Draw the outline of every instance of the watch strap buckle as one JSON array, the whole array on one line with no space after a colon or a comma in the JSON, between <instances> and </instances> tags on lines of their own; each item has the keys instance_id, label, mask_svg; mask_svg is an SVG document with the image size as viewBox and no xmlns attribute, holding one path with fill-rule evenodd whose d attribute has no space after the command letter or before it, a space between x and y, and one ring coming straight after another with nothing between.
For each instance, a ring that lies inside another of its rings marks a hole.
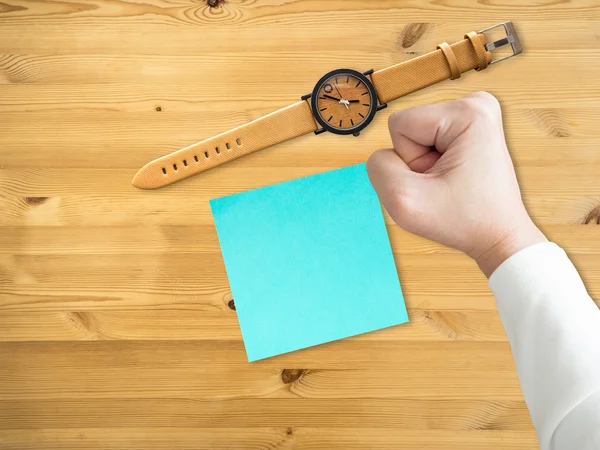
<instances>
[{"instance_id":1,"label":"watch strap buckle","mask_svg":"<svg viewBox=\"0 0 600 450\"><path fill-rule=\"evenodd\" d=\"M481 30L477 33L483 34L488 31L499 27L503 27L506 33L505 37L495 41L487 43L485 47L487 51L492 51L500 47L511 44L510 45L512 49L512 54L493 60L488 64L494 64L522 53L522 47L514 26L511 21L506 21Z\"/></svg>"}]
</instances>

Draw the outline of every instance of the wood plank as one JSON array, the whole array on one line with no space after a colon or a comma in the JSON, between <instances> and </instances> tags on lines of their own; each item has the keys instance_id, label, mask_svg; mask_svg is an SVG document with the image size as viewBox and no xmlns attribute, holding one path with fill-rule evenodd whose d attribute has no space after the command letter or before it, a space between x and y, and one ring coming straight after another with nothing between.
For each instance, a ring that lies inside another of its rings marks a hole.
<instances>
[{"instance_id":1,"label":"wood plank","mask_svg":"<svg viewBox=\"0 0 600 450\"><path fill-rule=\"evenodd\" d=\"M181 398L164 397L151 399L76 399L0 400L0 429L62 428L183 427L206 428L221 428L223 433L227 433L229 428L246 427L320 427L377 428L386 431L399 431L412 430L424 433L428 430L470 431L474 430L513 431L533 432L529 415L524 402L511 400L437 400L432 399L336 399L260 398L213 401L200 401L189 397Z\"/></svg>"},{"instance_id":2,"label":"wood plank","mask_svg":"<svg viewBox=\"0 0 600 450\"><path fill-rule=\"evenodd\" d=\"M0 323L4 324L0 331L0 342L96 340L230 340L242 341L236 314L229 308L224 310L214 311L202 311L158 310L153 312L138 310L114 311L40 312L36 310L23 312L8 312L0 311ZM506 341L506 336L498 314L493 311L431 311L411 310L409 313L410 323L352 337L352 340L418 341Z\"/></svg>"},{"instance_id":3,"label":"wood plank","mask_svg":"<svg viewBox=\"0 0 600 450\"><path fill-rule=\"evenodd\" d=\"M534 431L483 430L453 431L429 430L400 430L376 428L302 428L287 427L273 428L232 428L225 434L221 428L116 428L34 429L0 430L0 441L7 449L36 450L42 446L47 450L78 450L82 448L89 450L121 449L142 448L149 450L172 450L176 441L176 449L187 450L228 450L232 449L261 450L268 448L275 448L283 450L315 450L324 448L346 450L386 450L392 447L399 450L412 450L416 447L426 450L438 450L442 444L445 450L478 450L487 445L506 450L538 449Z\"/></svg>"},{"instance_id":4,"label":"wood plank","mask_svg":"<svg viewBox=\"0 0 600 450\"><path fill-rule=\"evenodd\" d=\"M414 398L451 399L522 399L508 344L503 342L478 342L460 341L448 342L354 341L343 343L335 342L248 364L242 342L224 341L155 341L107 341L28 343L0 343L0 354L5 362L0 381L0 400L87 398L192 398L202 400L213 400L243 398L294 398L399 399ZM290 382L282 373L282 369L302 369L301 374Z\"/></svg>"},{"instance_id":5,"label":"wood plank","mask_svg":"<svg viewBox=\"0 0 600 450\"><path fill-rule=\"evenodd\" d=\"M13 25L29 25L36 23L70 21L89 22L90 17L100 23L112 21L123 25L137 21L178 25L209 24L216 19L222 24L233 23L271 24L276 22L282 25L289 23L297 24L314 23L306 19L315 18L322 23L354 17L375 23L388 20L391 12L401 13L406 21L418 21L424 17L445 22L489 21L493 14L487 4L474 4L467 0L461 0L448 4L388 0L379 1L366 8L361 0L331 0L326 5L321 2L272 0L264 8L237 0L221 7L212 9L203 2L188 4L174 4L165 0L154 0L141 3L118 1L98 5L92 0L64 1L52 1L31 4L26 0L12 0L5 9ZM552 0L543 4L517 5L503 9L501 14L519 13L519 17L539 21L566 18L584 20L600 18L596 3L591 0L583 1L575 4ZM544 18L539 12L544 11Z\"/></svg>"},{"instance_id":6,"label":"wood plank","mask_svg":"<svg viewBox=\"0 0 600 450\"><path fill-rule=\"evenodd\" d=\"M307 398L380 399L431 398L439 401L449 399L486 399L521 400L522 396L521 389L513 367L481 369L442 369L434 370L426 366L419 369L387 369L378 373L370 369L332 370L317 369L307 371L300 383L289 387L282 383L280 371L267 370L259 371L240 367L233 373L234 366L207 371L194 365L185 368L174 365L163 370L156 366L135 368L126 365L121 369L105 367L99 362L98 369L92 371L74 367L70 370L51 365L47 367L29 366L15 369L37 371L38 377L20 374L16 390L17 379L9 377L10 386L3 382L0 388L0 397L7 400L81 398L160 398L164 396L210 400L265 397L274 398ZM50 374L60 378L69 385L69 394L61 393L61 381L48 379ZM447 358L440 360L439 364L447 363ZM118 378L120 382L112 382L112 378ZM80 376L73 374L76 369Z\"/></svg>"},{"instance_id":7,"label":"wood plank","mask_svg":"<svg viewBox=\"0 0 600 450\"><path fill-rule=\"evenodd\" d=\"M565 13L561 18L553 18L543 14L544 19L524 17L521 13L523 5L512 8L507 4L502 7L502 12L488 10L488 16L483 20L462 17L459 21L433 17L426 9L407 9L397 2L398 9L387 8L384 16L379 15L368 18L369 27L365 27L365 18L372 14L371 5L359 14L336 14L334 10L328 11L327 21L323 21L320 13L304 12L292 21L263 23L238 21L235 25L235 39L231 39L231 28L218 23L218 16L212 16L217 21L206 26L179 26L174 34L173 25L132 20L125 24L109 21L89 19L84 22L72 20L48 21L36 21L35 28L38 32L29 34L23 39L23 26L8 20L0 22L0 32L11 45L3 48L0 41L0 48L13 54L55 55L58 48L63 55L123 55L134 56L148 54L159 56L200 56L208 54L218 55L230 52L281 52L282 45L291 53L305 53L307 46L306 29L310 25L310 39L316 42L328 42L326 51L346 52L351 59L355 54L348 51L348 41L358 53L371 52L374 59L385 53L397 58L427 51L441 42L459 39L467 30L478 30L485 26L507 20L514 20L527 53L558 50L600 50L600 42L593 38L593 32L600 27L600 20L588 16L584 22ZM407 39L405 29L423 23L427 28L418 40ZM354 29L360 29L361 33L347 34L344 39L339 39L338 24ZM103 30L102 40L89 30L94 24ZM319 54L315 54L312 62L324 63ZM342 11L348 2L343 2L337 11Z\"/></svg>"}]
</instances>

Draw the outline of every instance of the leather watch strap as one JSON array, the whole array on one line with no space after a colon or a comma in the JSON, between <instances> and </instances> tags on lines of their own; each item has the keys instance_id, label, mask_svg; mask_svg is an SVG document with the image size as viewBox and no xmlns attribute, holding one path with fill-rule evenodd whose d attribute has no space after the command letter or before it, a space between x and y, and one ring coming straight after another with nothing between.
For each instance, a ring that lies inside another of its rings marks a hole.
<instances>
[{"instance_id":1,"label":"leather watch strap","mask_svg":"<svg viewBox=\"0 0 600 450\"><path fill-rule=\"evenodd\" d=\"M460 67L458 61L454 52L448 43L443 42L436 47L441 50L445 57L449 66L451 74L450 79L452 80L457 79L461 77Z\"/></svg>"},{"instance_id":2,"label":"leather watch strap","mask_svg":"<svg viewBox=\"0 0 600 450\"><path fill-rule=\"evenodd\" d=\"M311 111L310 104L306 101L301 101L243 125L150 162L140 169L131 183L136 187L144 189L155 189L189 177L221 164L302 135L315 131L317 127Z\"/></svg>"},{"instance_id":3,"label":"leather watch strap","mask_svg":"<svg viewBox=\"0 0 600 450\"><path fill-rule=\"evenodd\" d=\"M148 163L134 177L132 184L137 187L145 189L155 189L181 180L222 164L254 152L311 132L322 132L325 128L319 129L307 98L312 94L308 94L299 102L231 130ZM375 72L371 72L371 81L377 94L380 110L388 102L446 79L460 78L461 74L473 69L482 70L491 64L521 53L522 49L511 22L505 22L477 32L467 33L462 41L452 44L442 43L432 52ZM507 33L505 38L488 44L484 32L502 25ZM491 50L507 44L511 45L514 53L492 62Z\"/></svg>"},{"instance_id":4,"label":"leather watch strap","mask_svg":"<svg viewBox=\"0 0 600 450\"><path fill-rule=\"evenodd\" d=\"M492 59L492 55L485 47L487 40L484 34L472 32L465 35L465 39L451 45L444 43L439 46L437 50L384 69L375 72L370 76L376 89L380 103L386 103L446 79L458 78L457 74L463 73L473 69L481 70L485 69ZM450 51L454 56L448 57Z\"/></svg>"}]
</instances>

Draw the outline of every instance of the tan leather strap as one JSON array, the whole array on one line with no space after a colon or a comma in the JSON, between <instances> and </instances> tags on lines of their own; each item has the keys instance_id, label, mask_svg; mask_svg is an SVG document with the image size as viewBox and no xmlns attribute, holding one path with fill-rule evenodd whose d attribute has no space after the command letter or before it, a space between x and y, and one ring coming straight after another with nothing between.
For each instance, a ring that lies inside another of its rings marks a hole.
<instances>
[{"instance_id":1,"label":"tan leather strap","mask_svg":"<svg viewBox=\"0 0 600 450\"><path fill-rule=\"evenodd\" d=\"M312 114L310 104L306 101L301 101L231 130L150 162L140 169L132 181L133 186L144 189L155 189L184 179L224 163L302 135L315 131L317 126Z\"/></svg>"},{"instance_id":2,"label":"tan leather strap","mask_svg":"<svg viewBox=\"0 0 600 450\"><path fill-rule=\"evenodd\" d=\"M449 66L451 74L450 79L452 80L460 78L461 74L457 59L452 49L448 43L443 42L436 47L442 51L445 57Z\"/></svg>"},{"instance_id":3,"label":"tan leather strap","mask_svg":"<svg viewBox=\"0 0 600 450\"><path fill-rule=\"evenodd\" d=\"M452 77L451 63L442 49L437 50L384 69L375 72L370 76L376 89L380 103L386 103L436 83ZM473 69L483 70L492 59L492 54L485 49L487 40L484 34L477 33L468 37L449 46L456 59L461 74Z\"/></svg>"},{"instance_id":4,"label":"tan leather strap","mask_svg":"<svg viewBox=\"0 0 600 450\"><path fill-rule=\"evenodd\" d=\"M485 47L481 45L478 36L481 36L477 33L473 31L465 34L465 38L470 40L476 55L478 66L475 70L479 71L487 68L488 64Z\"/></svg>"}]
</instances>

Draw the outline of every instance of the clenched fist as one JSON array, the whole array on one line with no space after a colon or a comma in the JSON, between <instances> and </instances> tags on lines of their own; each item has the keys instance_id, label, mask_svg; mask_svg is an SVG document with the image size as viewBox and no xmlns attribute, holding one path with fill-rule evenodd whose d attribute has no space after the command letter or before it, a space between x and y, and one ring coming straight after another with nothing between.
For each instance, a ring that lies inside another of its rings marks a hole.
<instances>
[{"instance_id":1,"label":"clenched fist","mask_svg":"<svg viewBox=\"0 0 600 450\"><path fill-rule=\"evenodd\" d=\"M496 99L488 93L480 92L446 103L421 106L393 113L388 122L394 149L377 150L370 158L367 164L370 179L386 209L398 225L411 232L464 252L477 262L488 278L498 265L517 251L546 239L530 218L523 204L513 165L505 143L500 107Z\"/></svg>"}]
</instances>

